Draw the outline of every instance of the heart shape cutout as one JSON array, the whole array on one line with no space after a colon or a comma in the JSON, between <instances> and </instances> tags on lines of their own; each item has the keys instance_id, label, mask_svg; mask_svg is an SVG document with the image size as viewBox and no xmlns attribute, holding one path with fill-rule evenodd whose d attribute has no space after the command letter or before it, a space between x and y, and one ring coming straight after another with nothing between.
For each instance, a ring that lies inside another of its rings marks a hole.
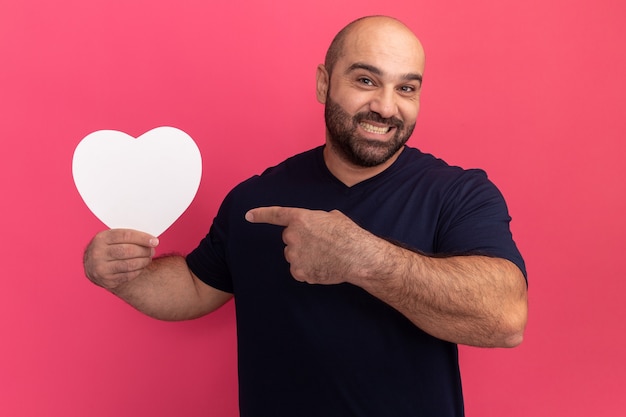
<instances>
[{"instance_id":1,"label":"heart shape cutout","mask_svg":"<svg viewBox=\"0 0 626 417\"><path fill-rule=\"evenodd\" d=\"M74 151L72 167L74 182L84 202L97 218L110 228L129 228L143 231L158 237L177 220L193 201L199 187L202 170L201 154L196 144L190 136L181 130L173 127L163 126L151 130L136 138L117 130L101 130L91 133L81 140Z\"/></svg>"}]
</instances>

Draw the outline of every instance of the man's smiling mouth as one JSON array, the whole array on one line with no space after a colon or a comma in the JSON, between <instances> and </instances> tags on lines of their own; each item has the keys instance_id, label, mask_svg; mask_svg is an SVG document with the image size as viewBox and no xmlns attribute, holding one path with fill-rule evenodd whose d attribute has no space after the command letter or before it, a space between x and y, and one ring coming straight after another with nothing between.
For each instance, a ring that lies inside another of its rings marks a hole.
<instances>
[{"instance_id":1,"label":"man's smiling mouth","mask_svg":"<svg viewBox=\"0 0 626 417\"><path fill-rule=\"evenodd\" d=\"M389 132L389 131L393 128L388 126L384 127L381 127L375 126L365 122L360 122L359 124L361 128L368 132L378 134L385 134Z\"/></svg>"}]
</instances>

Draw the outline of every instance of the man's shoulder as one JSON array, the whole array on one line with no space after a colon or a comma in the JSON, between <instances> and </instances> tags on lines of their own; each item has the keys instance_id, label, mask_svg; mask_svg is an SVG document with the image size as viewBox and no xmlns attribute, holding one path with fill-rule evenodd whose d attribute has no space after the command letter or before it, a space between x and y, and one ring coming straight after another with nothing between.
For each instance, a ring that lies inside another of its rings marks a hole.
<instances>
[{"instance_id":1,"label":"man's shoulder","mask_svg":"<svg viewBox=\"0 0 626 417\"><path fill-rule=\"evenodd\" d=\"M316 147L289 157L278 164L267 168L258 176L252 178L261 177L285 174L283 173L288 173L292 175L298 172L310 170L315 167L322 152L322 147Z\"/></svg>"},{"instance_id":2,"label":"man's shoulder","mask_svg":"<svg viewBox=\"0 0 626 417\"><path fill-rule=\"evenodd\" d=\"M438 182L452 182L469 180L472 178L478 178L487 179L486 173L483 169L477 168L466 168L459 166L450 164L444 160L429 153L426 153L416 148L407 146L401 156L399 170L405 170L411 175L418 175L423 178L427 178L431 181Z\"/></svg>"},{"instance_id":3,"label":"man's shoulder","mask_svg":"<svg viewBox=\"0 0 626 417\"><path fill-rule=\"evenodd\" d=\"M320 158L322 158L322 147L317 147L292 156L273 166L267 168L261 173L253 176L243 181L233 188L229 194L232 196L238 196L246 200L251 199L257 200L260 197L267 197L297 192L298 189L305 188L310 182L319 181L323 177L323 173L320 167Z\"/></svg>"}]
</instances>

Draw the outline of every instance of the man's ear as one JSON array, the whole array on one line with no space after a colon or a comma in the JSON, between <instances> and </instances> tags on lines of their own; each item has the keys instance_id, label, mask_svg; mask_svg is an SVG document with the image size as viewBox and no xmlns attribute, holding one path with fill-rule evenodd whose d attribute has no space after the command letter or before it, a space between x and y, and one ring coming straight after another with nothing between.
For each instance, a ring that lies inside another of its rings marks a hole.
<instances>
[{"instance_id":1,"label":"man's ear","mask_svg":"<svg viewBox=\"0 0 626 417\"><path fill-rule=\"evenodd\" d=\"M324 65L320 64L317 68L316 75L316 91L317 99L321 104L325 104L329 85L329 75Z\"/></svg>"}]
</instances>

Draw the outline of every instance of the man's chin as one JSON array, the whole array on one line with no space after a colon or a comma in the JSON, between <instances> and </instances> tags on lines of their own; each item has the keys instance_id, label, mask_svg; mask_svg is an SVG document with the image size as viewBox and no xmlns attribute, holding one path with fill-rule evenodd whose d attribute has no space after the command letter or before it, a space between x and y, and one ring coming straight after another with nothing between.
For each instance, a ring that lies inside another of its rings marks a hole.
<instances>
[{"instance_id":1,"label":"man's chin","mask_svg":"<svg viewBox=\"0 0 626 417\"><path fill-rule=\"evenodd\" d=\"M379 141L363 140L356 147L352 149L352 154L350 158L355 165L366 167L374 167L383 164L393 157L403 146L398 147L396 146L391 147L388 143L382 143Z\"/></svg>"}]
</instances>

